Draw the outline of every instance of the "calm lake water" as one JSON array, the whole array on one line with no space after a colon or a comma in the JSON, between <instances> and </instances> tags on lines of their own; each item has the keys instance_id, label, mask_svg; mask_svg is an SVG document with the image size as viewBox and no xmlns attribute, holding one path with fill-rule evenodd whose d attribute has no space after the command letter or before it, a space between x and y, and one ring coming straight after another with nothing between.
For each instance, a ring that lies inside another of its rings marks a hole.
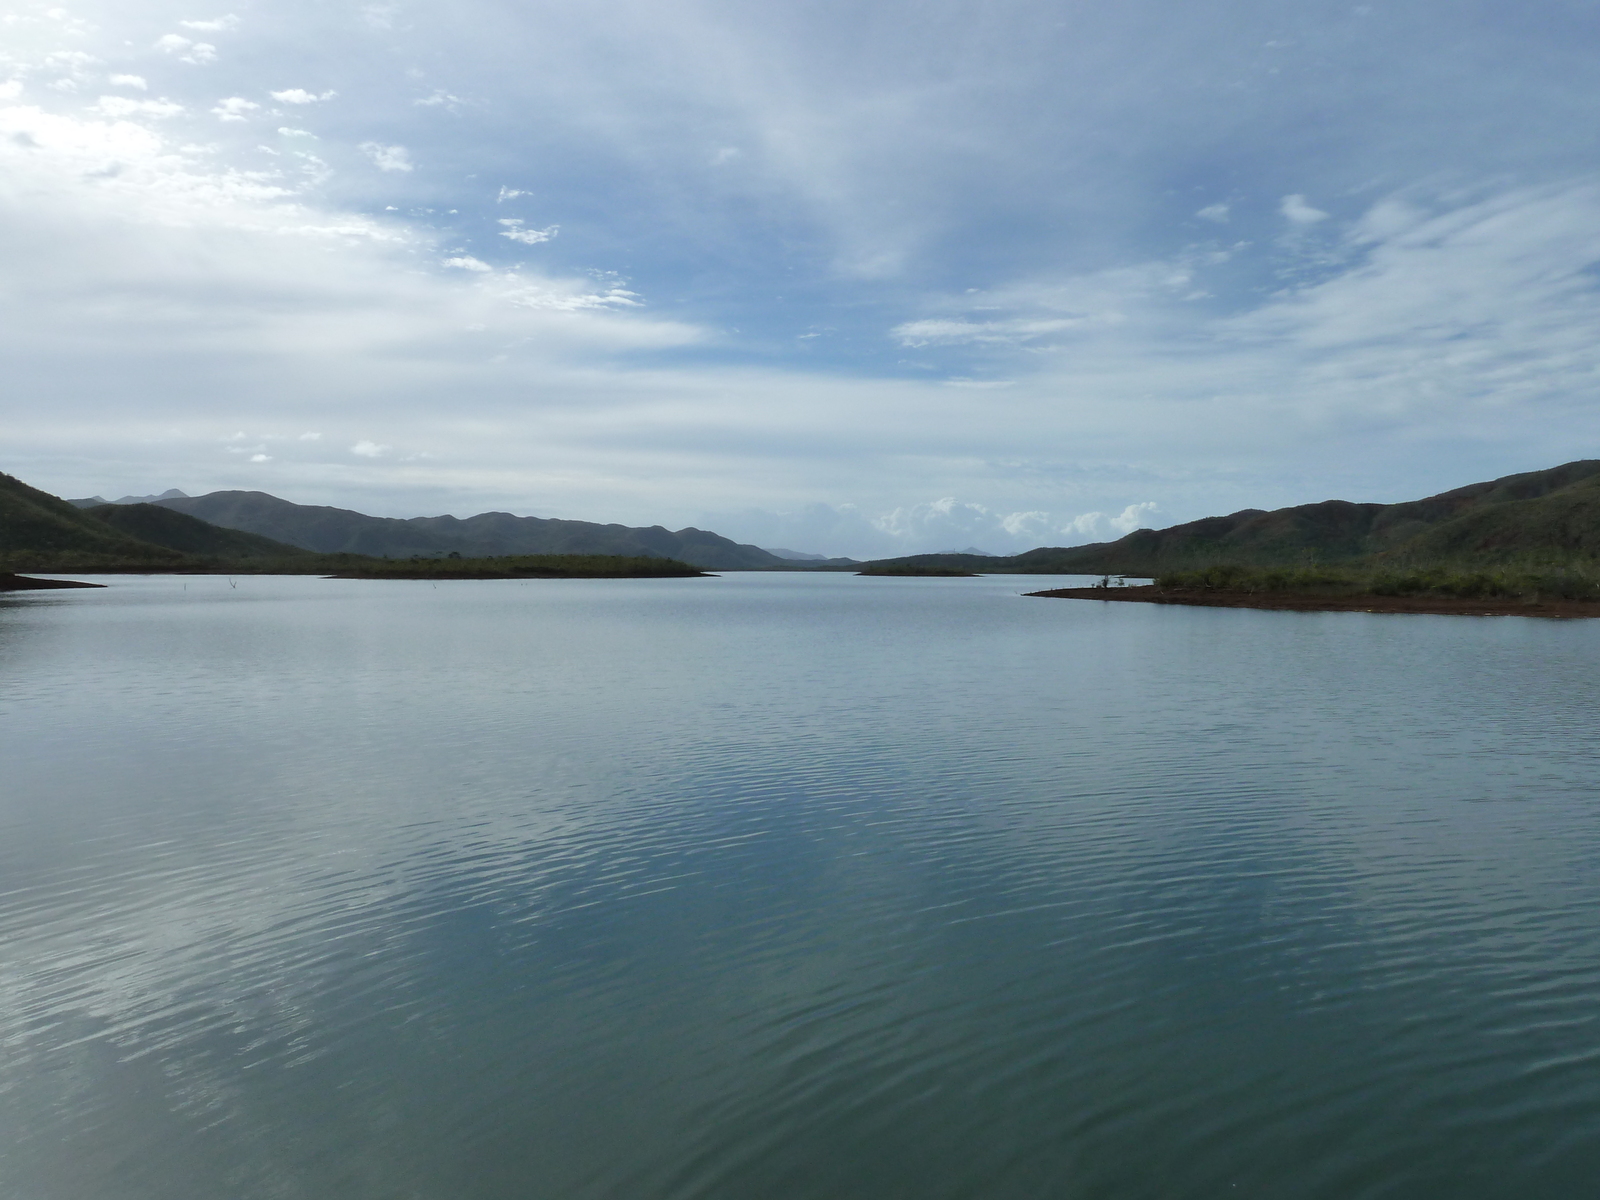
<instances>
[{"instance_id":1,"label":"calm lake water","mask_svg":"<svg viewBox=\"0 0 1600 1200\"><path fill-rule=\"evenodd\" d=\"M1562 1198L1592 1195L1600 1172L1600 622L1205 610L1019 598L1062 580L733 575L702 580L413 583L256 578L119 578L108 591L7 596L0 601L0 1190L6 1200L741 1200Z\"/></svg>"}]
</instances>

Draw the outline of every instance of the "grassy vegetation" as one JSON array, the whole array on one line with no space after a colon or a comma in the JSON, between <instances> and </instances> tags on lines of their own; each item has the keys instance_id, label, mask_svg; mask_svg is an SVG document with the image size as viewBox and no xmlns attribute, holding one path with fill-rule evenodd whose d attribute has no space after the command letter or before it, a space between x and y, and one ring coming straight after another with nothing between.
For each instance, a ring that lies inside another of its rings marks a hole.
<instances>
[{"instance_id":1,"label":"grassy vegetation","mask_svg":"<svg viewBox=\"0 0 1600 1200\"><path fill-rule=\"evenodd\" d=\"M1168 572L1156 577L1156 586L1166 590L1203 590L1254 593L1292 593L1306 595L1433 596L1469 599L1578 600L1600 601L1600 564L1585 559L1565 563L1485 568L1444 563L1409 566L1381 565L1376 566L1275 568L1216 565L1194 570Z\"/></svg>"}]
</instances>

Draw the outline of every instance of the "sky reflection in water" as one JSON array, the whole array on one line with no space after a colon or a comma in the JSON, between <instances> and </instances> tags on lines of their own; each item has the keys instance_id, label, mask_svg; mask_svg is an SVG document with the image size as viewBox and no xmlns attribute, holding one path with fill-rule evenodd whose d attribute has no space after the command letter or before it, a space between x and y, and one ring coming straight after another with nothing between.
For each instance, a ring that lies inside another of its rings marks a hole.
<instances>
[{"instance_id":1,"label":"sky reflection in water","mask_svg":"<svg viewBox=\"0 0 1600 1200\"><path fill-rule=\"evenodd\" d=\"M119 579L111 590L0 601L0 747L9 780L0 803L0 1191L41 1200L198 1200L215 1197L1177 1197L1225 1194L1290 1197L1578 1195L1600 1169L1596 780L1592 703L1600 625L1577 622L1164 609L1017 598L1030 581L731 576L714 580L415 585L290 579Z\"/></svg>"}]
</instances>

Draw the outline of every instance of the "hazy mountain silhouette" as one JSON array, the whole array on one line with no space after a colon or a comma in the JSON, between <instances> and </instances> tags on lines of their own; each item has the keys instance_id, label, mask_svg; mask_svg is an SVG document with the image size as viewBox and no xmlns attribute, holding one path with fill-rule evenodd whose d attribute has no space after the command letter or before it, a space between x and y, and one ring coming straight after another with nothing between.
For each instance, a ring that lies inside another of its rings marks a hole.
<instances>
[{"instance_id":1,"label":"hazy mountain silhouette","mask_svg":"<svg viewBox=\"0 0 1600 1200\"><path fill-rule=\"evenodd\" d=\"M489 512L463 519L447 516L402 519L375 517L340 508L296 504L259 491L220 491L197 497L177 497L155 501L162 507L188 514L224 528L246 531L310 551L403 557L458 553L468 557L529 554L599 554L674 558L707 569L753 569L795 565L754 545L736 543L715 533L692 528L670 531L660 526L641 528Z\"/></svg>"}]
</instances>

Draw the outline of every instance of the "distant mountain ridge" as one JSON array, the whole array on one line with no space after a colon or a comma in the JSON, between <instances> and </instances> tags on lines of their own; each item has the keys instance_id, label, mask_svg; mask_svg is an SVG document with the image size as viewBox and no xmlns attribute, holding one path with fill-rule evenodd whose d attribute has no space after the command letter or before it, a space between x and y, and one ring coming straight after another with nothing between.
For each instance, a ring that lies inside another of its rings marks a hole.
<instances>
[{"instance_id":1,"label":"distant mountain ridge","mask_svg":"<svg viewBox=\"0 0 1600 1200\"><path fill-rule=\"evenodd\" d=\"M797 562L692 526L672 532L658 525L644 528L489 512L470 517L383 518L327 506L299 505L259 491L220 491L197 497L178 496L155 500L154 504L228 529L239 530L318 553L353 553L390 558L458 553L468 557L538 554L598 554L677 559L705 569L793 569Z\"/></svg>"}]
</instances>

